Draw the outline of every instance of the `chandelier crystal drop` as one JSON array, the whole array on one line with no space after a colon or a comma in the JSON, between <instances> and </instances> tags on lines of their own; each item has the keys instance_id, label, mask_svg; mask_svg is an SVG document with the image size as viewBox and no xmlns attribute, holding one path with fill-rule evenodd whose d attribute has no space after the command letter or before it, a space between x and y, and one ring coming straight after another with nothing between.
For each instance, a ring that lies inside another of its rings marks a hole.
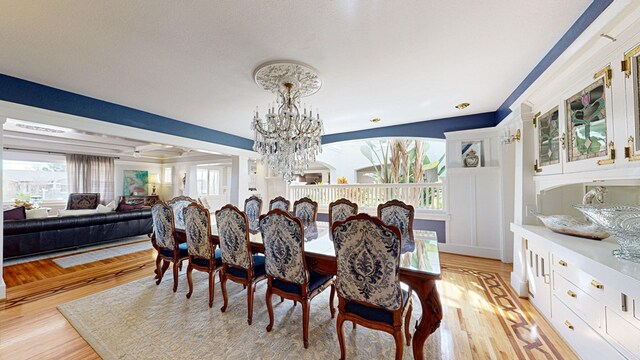
<instances>
[{"instance_id":1,"label":"chandelier crystal drop","mask_svg":"<svg viewBox=\"0 0 640 360\"><path fill-rule=\"evenodd\" d=\"M260 116L257 107L252 122L252 129L255 133L253 150L261 154L263 165L283 175L284 180L289 183L295 178L295 173L303 173L322 151L321 140L323 133L323 124L318 112L314 114L310 107L301 106L300 98L317 92L321 86L321 82L314 70L304 64L279 62L266 64L258 68L254 75L256 83L265 89L274 92L277 98L276 102L269 105L264 120Z\"/></svg>"}]
</instances>

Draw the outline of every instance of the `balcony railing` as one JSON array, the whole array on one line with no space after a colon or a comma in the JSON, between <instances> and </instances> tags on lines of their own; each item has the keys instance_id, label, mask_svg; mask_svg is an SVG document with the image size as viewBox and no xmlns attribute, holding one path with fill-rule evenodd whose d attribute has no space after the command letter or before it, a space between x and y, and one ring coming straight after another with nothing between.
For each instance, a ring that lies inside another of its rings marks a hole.
<instances>
[{"instance_id":1,"label":"balcony railing","mask_svg":"<svg viewBox=\"0 0 640 360\"><path fill-rule=\"evenodd\" d=\"M358 204L360 208L374 208L378 205L393 199L400 200L413 206L417 210L444 210L444 198L445 195L443 183L402 183L400 184L358 184L336 185L289 185L289 198L292 202L303 197L308 197L317 202L321 206L326 206L337 199L344 198Z\"/></svg>"}]
</instances>

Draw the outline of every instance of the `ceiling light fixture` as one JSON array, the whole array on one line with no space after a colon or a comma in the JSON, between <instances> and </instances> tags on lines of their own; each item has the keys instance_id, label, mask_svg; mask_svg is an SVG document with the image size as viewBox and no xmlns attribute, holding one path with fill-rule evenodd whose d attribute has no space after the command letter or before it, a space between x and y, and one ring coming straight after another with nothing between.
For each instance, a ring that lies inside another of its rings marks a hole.
<instances>
[{"instance_id":1,"label":"ceiling light fixture","mask_svg":"<svg viewBox=\"0 0 640 360\"><path fill-rule=\"evenodd\" d=\"M457 109L462 110L466 108L470 105L468 102L465 102L461 103L455 106Z\"/></svg>"},{"instance_id":2,"label":"ceiling light fixture","mask_svg":"<svg viewBox=\"0 0 640 360\"><path fill-rule=\"evenodd\" d=\"M283 175L285 181L290 182L295 179L294 172L303 173L316 158L317 154L322 152L321 137L324 132L323 125L318 112L314 115L310 106L300 104L300 98L314 94L320 89L322 83L315 70L304 63L282 62L268 63L259 66L254 73L254 78L257 84L264 89L273 92L276 96L276 101L268 106L267 112L264 120L260 118L258 108L256 108L252 124L252 129L255 133L253 150L261 154L263 164Z\"/></svg>"},{"instance_id":3,"label":"ceiling light fixture","mask_svg":"<svg viewBox=\"0 0 640 360\"><path fill-rule=\"evenodd\" d=\"M379 122L382 120L379 118L372 118L370 121L370 122L375 123Z\"/></svg>"}]
</instances>

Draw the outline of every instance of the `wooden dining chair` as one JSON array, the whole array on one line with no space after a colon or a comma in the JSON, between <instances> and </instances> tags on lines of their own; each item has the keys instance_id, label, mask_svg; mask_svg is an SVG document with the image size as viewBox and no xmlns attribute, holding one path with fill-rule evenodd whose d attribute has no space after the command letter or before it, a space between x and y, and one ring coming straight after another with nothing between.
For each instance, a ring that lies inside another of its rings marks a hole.
<instances>
[{"instance_id":1,"label":"wooden dining chair","mask_svg":"<svg viewBox=\"0 0 640 360\"><path fill-rule=\"evenodd\" d=\"M183 261L188 259L187 243L178 243L174 220L174 215L171 207L162 201L158 201L151 208L153 227L152 242L155 246L158 253L156 259L156 284L159 285L169 265L173 262L173 292L177 292L178 280L178 269L181 265Z\"/></svg>"},{"instance_id":2,"label":"wooden dining chair","mask_svg":"<svg viewBox=\"0 0 640 360\"><path fill-rule=\"evenodd\" d=\"M395 226L400 230L402 238L401 249L401 253L410 252L415 251L415 243L413 229L414 215L415 211L413 206L405 204L404 202L395 199L379 205L378 204L377 211L378 218L382 220L385 224Z\"/></svg>"},{"instance_id":3,"label":"wooden dining chair","mask_svg":"<svg viewBox=\"0 0 640 360\"><path fill-rule=\"evenodd\" d=\"M329 204L328 212L329 222L329 226L331 229L332 224L338 221L344 221L349 217L358 214L358 204L352 202L344 198L341 198Z\"/></svg>"},{"instance_id":4,"label":"wooden dining chair","mask_svg":"<svg viewBox=\"0 0 640 360\"><path fill-rule=\"evenodd\" d=\"M257 225L261 214L263 202L262 199L254 195L245 200L244 207L244 212L249 220L250 229L257 229Z\"/></svg>"},{"instance_id":5,"label":"wooden dining chair","mask_svg":"<svg viewBox=\"0 0 640 360\"><path fill-rule=\"evenodd\" d=\"M350 321L372 329L385 331L393 335L396 345L395 360L402 359L403 353L402 320L404 316L404 328L407 346L412 341L409 329L412 308L411 291L405 291L401 289L399 277L401 234L395 226L388 226L379 219L365 214L360 214L349 218L343 222L335 222L331 228L336 255L337 267L336 285L338 290L339 310L336 324L341 354L341 359L345 359L346 350L343 329L343 322Z\"/></svg>"},{"instance_id":6,"label":"wooden dining chair","mask_svg":"<svg viewBox=\"0 0 640 360\"><path fill-rule=\"evenodd\" d=\"M301 303L303 315L303 339L304 347L308 349L309 307L310 301L328 287L331 287L330 301L329 305L332 319L335 313L333 302L335 291L334 276L308 270L305 258L304 245L304 230L302 222L282 210L276 209L260 217L260 228L265 249L265 264L268 282L266 294L266 301L270 322L266 329L270 333L274 323L274 315L271 300L272 294Z\"/></svg>"},{"instance_id":7,"label":"wooden dining chair","mask_svg":"<svg viewBox=\"0 0 640 360\"><path fill-rule=\"evenodd\" d=\"M209 307L212 307L214 298L214 274L222 269L220 250L216 248L213 237L211 233L210 212L203 206L195 202L193 202L183 209L185 225L186 241L189 261L186 272L189 290L186 296L189 300L193 292L193 287L192 270L196 270L208 273L209 297Z\"/></svg>"},{"instance_id":8,"label":"wooden dining chair","mask_svg":"<svg viewBox=\"0 0 640 360\"><path fill-rule=\"evenodd\" d=\"M315 222L317 219L318 207L318 203L314 201L307 197L298 200L294 202L293 210L294 216L299 219L304 223Z\"/></svg>"},{"instance_id":9,"label":"wooden dining chair","mask_svg":"<svg viewBox=\"0 0 640 360\"><path fill-rule=\"evenodd\" d=\"M187 196L179 196L167 201L167 203L172 209L174 214L175 226L178 229L185 229L184 213L183 209L190 205L192 203L197 203L197 201Z\"/></svg>"},{"instance_id":10,"label":"wooden dining chair","mask_svg":"<svg viewBox=\"0 0 640 360\"><path fill-rule=\"evenodd\" d=\"M290 201L284 198L285 197L278 196L270 201L269 206L269 211L276 209L279 209L283 211L288 212L290 207Z\"/></svg>"},{"instance_id":11,"label":"wooden dining chair","mask_svg":"<svg viewBox=\"0 0 640 360\"><path fill-rule=\"evenodd\" d=\"M241 284L247 288L247 293L248 325L252 325L253 303L256 282L266 279L265 264L265 257L262 255L252 255L249 234L249 221L247 215L234 206L229 204L215 212L223 269L221 275L221 284L224 302L221 311L225 312L228 304L228 300L226 288L226 283L227 279Z\"/></svg>"}]
</instances>

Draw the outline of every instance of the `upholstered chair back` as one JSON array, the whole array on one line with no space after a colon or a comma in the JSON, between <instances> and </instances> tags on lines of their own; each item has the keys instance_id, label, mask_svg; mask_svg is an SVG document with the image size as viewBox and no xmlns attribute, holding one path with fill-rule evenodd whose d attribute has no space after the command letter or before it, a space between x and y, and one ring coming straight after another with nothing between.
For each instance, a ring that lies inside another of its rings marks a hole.
<instances>
[{"instance_id":1,"label":"upholstered chair back","mask_svg":"<svg viewBox=\"0 0 640 360\"><path fill-rule=\"evenodd\" d=\"M184 214L183 209L193 203L197 201L187 196L178 196L168 201L167 204L173 209L175 226L178 229L185 229L185 225Z\"/></svg>"},{"instance_id":2,"label":"upholstered chair back","mask_svg":"<svg viewBox=\"0 0 640 360\"><path fill-rule=\"evenodd\" d=\"M265 265L267 274L273 277L298 284L304 284L308 282L308 277L304 257L304 234L303 226L300 220L292 217L287 213L281 210L276 209L260 217L260 228L265 249Z\"/></svg>"},{"instance_id":3,"label":"upholstered chair back","mask_svg":"<svg viewBox=\"0 0 640 360\"><path fill-rule=\"evenodd\" d=\"M70 193L68 199L67 210L95 209L100 203L100 193Z\"/></svg>"},{"instance_id":4,"label":"upholstered chair back","mask_svg":"<svg viewBox=\"0 0 640 360\"><path fill-rule=\"evenodd\" d=\"M156 243L159 247L173 250L176 245L175 232L174 217L172 209L166 203L159 201L154 204L151 209L153 224L153 231Z\"/></svg>"},{"instance_id":5,"label":"upholstered chair back","mask_svg":"<svg viewBox=\"0 0 640 360\"><path fill-rule=\"evenodd\" d=\"M215 212L222 262L248 269L252 267L252 259L249 242L248 219L246 215L234 206L230 204Z\"/></svg>"},{"instance_id":6,"label":"upholstered chair back","mask_svg":"<svg viewBox=\"0 0 640 360\"><path fill-rule=\"evenodd\" d=\"M347 299L363 302L384 308L391 311L399 309L402 304L402 293L399 280L400 250L401 236L399 230L392 226L388 226L378 219L365 214L360 214L343 222L334 223L332 229L333 241L337 259L337 281L336 285L339 295Z\"/></svg>"},{"instance_id":7,"label":"upholstered chair back","mask_svg":"<svg viewBox=\"0 0 640 360\"><path fill-rule=\"evenodd\" d=\"M380 204L377 209L378 217L380 219L386 224L395 226L400 230L402 237L401 252L412 252L415 248L415 244L413 232L414 212L413 206L405 204L405 203L398 200L391 200L384 204Z\"/></svg>"},{"instance_id":8,"label":"upholstered chair back","mask_svg":"<svg viewBox=\"0 0 640 360\"><path fill-rule=\"evenodd\" d=\"M269 207L269 211L276 209L278 209L287 212L289 211L290 203L290 201L289 201L284 198L280 196L278 196L270 201Z\"/></svg>"},{"instance_id":9,"label":"upholstered chair back","mask_svg":"<svg viewBox=\"0 0 640 360\"><path fill-rule=\"evenodd\" d=\"M358 212L358 205L346 199L343 198L329 204L329 226L331 227L333 223L346 220L348 217L356 215Z\"/></svg>"},{"instance_id":10,"label":"upholstered chair back","mask_svg":"<svg viewBox=\"0 0 640 360\"><path fill-rule=\"evenodd\" d=\"M299 219L304 223L316 221L318 209L318 203L308 198L303 198L294 202L294 216Z\"/></svg>"},{"instance_id":11,"label":"upholstered chair back","mask_svg":"<svg viewBox=\"0 0 640 360\"><path fill-rule=\"evenodd\" d=\"M209 211L203 206L195 202L193 202L183 209L183 217L185 224L185 230L188 253L193 256L208 259L210 259L215 251L210 234L211 234L210 215Z\"/></svg>"},{"instance_id":12,"label":"upholstered chair back","mask_svg":"<svg viewBox=\"0 0 640 360\"><path fill-rule=\"evenodd\" d=\"M244 211L248 219L251 229L257 229L257 224L259 220L259 216L261 215L262 205L262 199L256 196L252 196L245 200Z\"/></svg>"}]
</instances>

